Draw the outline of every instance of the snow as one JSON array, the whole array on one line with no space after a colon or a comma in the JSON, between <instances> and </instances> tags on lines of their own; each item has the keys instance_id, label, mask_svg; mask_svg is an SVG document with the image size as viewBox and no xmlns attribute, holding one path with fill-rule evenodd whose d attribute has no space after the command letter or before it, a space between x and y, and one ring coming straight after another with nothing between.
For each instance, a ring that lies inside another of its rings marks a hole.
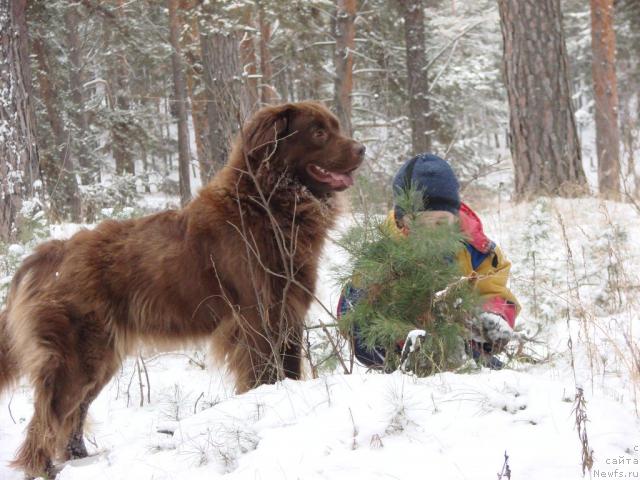
<instances>
[{"instance_id":1,"label":"snow","mask_svg":"<svg viewBox=\"0 0 640 480\"><path fill-rule=\"evenodd\" d=\"M148 407L126 409L110 395L103 395L93 410L92 434L106 451L91 464L64 468L59 480L112 479L232 478L237 479L303 478L308 479L410 478L415 469L426 469L433 479L493 478L501 468L504 451L508 452L514 478L541 479L556 478L581 479L578 439L573 427L571 386L560 380L548 369L523 371L483 371L474 375L439 374L422 380L403 374L335 375L304 382L286 381L274 386L264 386L240 396L234 396L177 423L174 436L156 433L164 424L161 400ZM615 401L599 396L589 400L589 439L600 468L606 468L606 458L638 458L630 455L640 442L636 419ZM10 434L0 451L5 459L20 438L21 426L3 423L3 436ZM199 375L184 364L181 380L187 385ZM21 478L19 474L2 469L3 479Z\"/></svg>"},{"instance_id":2,"label":"snow","mask_svg":"<svg viewBox=\"0 0 640 480\"><path fill-rule=\"evenodd\" d=\"M426 336L426 331L421 329L413 329L408 333L406 338L405 345L409 345L410 352L414 352L420 345L420 338L424 339Z\"/></svg>"},{"instance_id":3,"label":"snow","mask_svg":"<svg viewBox=\"0 0 640 480\"><path fill-rule=\"evenodd\" d=\"M484 312L479 316L482 323L483 331L486 332L487 340L494 341L498 341L502 339L508 340L511 338L513 333L511 328L507 322L502 316L488 312Z\"/></svg>"},{"instance_id":4,"label":"snow","mask_svg":"<svg viewBox=\"0 0 640 480\"><path fill-rule=\"evenodd\" d=\"M401 361L399 370L403 372L409 372L410 354L420 350L422 342L426 339L427 335L426 331L422 329L412 329L407 335L402 350L400 360Z\"/></svg>"},{"instance_id":5,"label":"snow","mask_svg":"<svg viewBox=\"0 0 640 480\"><path fill-rule=\"evenodd\" d=\"M11 244L8 248L8 254L11 255L16 256L20 256L24 254L25 250L23 246L18 244Z\"/></svg>"},{"instance_id":6,"label":"snow","mask_svg":"<svg viewBox=\"0 0 640 480\"><path fill-rule=\"evenodd\" d=\"M220 364L201 368L205 354L194 349L145 357L150 377L150 403L140 387L135 359L129 359L91 407L86 435L88 448L97 456L65 466L59 480L110 479L325 479L431 478L439 480L497 478L507 453L513 479L640 478L640 342L638 332L640 328L640 213L627 204L586 199L546 199L514 205L504 199L511 194L513 176L505 133L508 128L508 112L500 79L500 18L494 2L479 2L452 2L453 15L442 15L442 8L427 8L431 34L429 56L433 62L432 105L454 137L450 146L433 143L467 178L477 170L479 186L500 187L502 197L465 198L473 207L476 200L487 232L512 261L511 286L523 305L516 338L529 338L522 351L532 363L508 361L505 371L479 369L464 373L442 373L420 379L408 373L379 374L356 366L353 375L340 374L340 367L325 368L317 379L282 382L235 396L232 382ZM397 100L388 91L370 92L366 80L353 95L356 133L367 145L372 172L392 173L409 154L409 117L386 104ZM593 192L597 184L594 113L589 64L588 2L564 2L567 36L584 170ZM21 480L23 475L7 466L21 442L32 413L33 394L25 378L15 391L0 395L0 480ZM345 254L330 240L319 268L318 299L308 314L308 325L324 325L331 331L339 295L334 272L348 263ZM135 206L146 212L178 207L179 199L159 191L163 175L148 173L151 194L144 193L144 183L138 177L130 194L143 194ZM589 448L594 452L593 472L583 475L574 401L578 387L585 391ZM0 301L11 279L10 272L37 242L27 245L11 244L0 258ZM405 49L377 29L357 41L376 42L391 70L398 69ZM192 192L200 187L193 118L188 118ZM107 198L101 216L125 218L139 213L121 204ZM49 238L66 238L91 225L69 224L46 226ZM39 201L26 201L21 212L36 223L45 216ZM381 69L361 55L354 74L366 77ZM120 181L126 188L126 179L103 173L102 183L95 186L97 196ZM314 348L326 354L326 336L321 328L309 333ZM25 181L21 173L7 165L6 180L9 191ZM17 150L10 121L0 121L0 137ZM113 163L106 152L111 135L103 132L97 153L106 164ZM103 102L106 81L96 78L83 86L99 85L91 103ZM294 31L273 17L272 40ZM360 21L379 20L375 7L358 12ZM638 97L626 92L628 111L638 111ZM169 122L169 137L176 138L177 126L162 114L158 121ZM0 104L9 104L11 90L0 87ZM330 57L322 66L329 79L335 73ZM243 2L226 2L226 10L244 8ZM346 217L332 237L337 238L350 222ZM335 2L314 2L329 12ZM41 192L43 182L35 181L34 188ZM176 170L167 177L177 184ZM310 46L331 45L318 40ZM0 13L0 25L9 19ZM306 80L292 79L297 87Z\"/></svg>"},{"instance_id":7,"label":"snow","mask_svg":"<svg viewBox=\"0 0 640 480\"><path fill-rule=\"evenodd\" d=\"M234 395L233 384L221 366L199 367L203 354L194 350L147 357L152 402L141 401L135 360L130 359L91 407L86 437L89 450L99 454L85 461L67 465L58 476L59 480L182 479L392 479L417 478L458 479L496 478L503 466L505 451L514 480L582 479L581 446L575 424L574 400L578 386L585 391L589 448L595 453L592 477L640 478L640 425L637 414L638 369L631 354L638 352L638 307L634 292L640 260L640 245L633 241L640 233L640 215L628 205L589 199L544 199L533 203L509 204L479 212L488 233L512 261L512 287L524 307L517 324L523 334L536 337L526 351L541 363L513 362L503 371L480 369L465 373L440 373L424 379L400 372L390 374L372 373L358 367L350 376L334 370L314 379L263 386L242 395ZM0 479L19 480L23 476L6 465L21 442L31 413L32 393L25 380L14 393L0 398ZM339 297L333 271L346 263L345 254L330 240L321 264L317 295L329 311L334 311ZM334 323L323 307L315 304L309 314L309 324ZM59 239L69 235L82 226L65 224L52 233ZM621 305L612 300L618 287L623 300ZM345 217L340 230L349 224Z\"/></svg>"}]
</instances>

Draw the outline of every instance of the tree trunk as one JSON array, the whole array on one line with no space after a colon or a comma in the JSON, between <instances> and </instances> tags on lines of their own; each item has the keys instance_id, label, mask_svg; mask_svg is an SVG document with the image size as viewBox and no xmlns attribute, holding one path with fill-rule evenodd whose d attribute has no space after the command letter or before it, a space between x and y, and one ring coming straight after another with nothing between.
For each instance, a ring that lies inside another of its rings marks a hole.
<instances>
[{"instance_id":1,"label":"tree trunk","mask_svg":"<svg viewBox=\"0 0 640 480\"><path fill-rule=\"evenodd\" d=\"M238 131L240 123L243 119L243 112L240 97L241 85L238 79L242 70L240 64L237 38L233 35L219 32L201 36L202 54L207 105L207 113L209 129L207 144L210 156L209 169L206 173L206 178L210 179L227 161L233 135Z\"/></svg>"},{"instance_id":2,"label":"tree trunk","mask_svg":"<svg viewBox=\"0 0 640 480\"><path fill-rule=\"evenodd\" d=\"M32 86L28 47L28 34L25 15L26 0L0 0L0 241L11 242L17 239L19 231L19 216L24 200L34 197L40 178L38 151L36 141L36 133L35 118L31 101Z\"/></svg>"},{"instance_id":3,"label":"tree trunk","mask_svg":"<svg viewBox=\"0 0 640 480\"><path fill-rule=\"evenodd\" d=\"M335 39L336 43L334 54L335 76L334 97L335 109L343 130L350 137L353 133L351 118L351 97L353 86L353 52L355 48L355 32L356 0L337 0L336 6Z\"/></svg>"},{"instance_id":4,"label":"tree trunk","mask_svg":"<svg viewBox=\"0 0 640 480\"><path fill-rule=\"evenodd\" d=\"M200 29L198 16L192 13L189 18L189 26L184 44L192 46L184 52L188 63L186 79L187 93L190 101L197 157L202 185L209 183L205 173L210 171L206 134L208 130L206 106L206 93L203 85L202 56L200 41ZM195 4L194 0L182 0L180 8L184 11L194 12Z\"/></svg>"},{"instance_id":5,"label":"tree trunk","mask_svg":"<svg viewBox=\"0 0 640 480\"><path fill-rule=\"evenodd\" d=\"M187 76L187 87L191 108L197 157L202 185L205 185L209 182L204 173L210 170L208 166L209 163L208 158L209 157L206 137L208 128L206 105L206 97L204 89L199 85L202 79L196 79L192 73Z\"/></svg>"},{"instance_id":6,"label":"tree trunk","mask_svg":"<svg viewBox=\"0 0 640 480\"><path fill-rule=\"evenodd\" d=\"M504 45L503 70L510 111L510 144L515 173L515 196L518 201L541 195L573 196L585 193L587 185L582 163L569 82L567 55L559 0L499 0L499 7Z\"/></svg>"},{"instance_id":7,"label":"tree trunk","mask_svg":"<svg viewBox=\"0 0 640 480\"><path fill-rule=\"evenodd\" d=\"M191 198L190 179L189 164L190 166L189 137L187 120L186 97L186 92L179 37L179 28L177 10L178 4L178 0L168 0L170 40L172 48L172 63L174 86L174 94L176 103L178 120L178 145L179 155L178 159L179 169L179 181L181 201L181 205L185 206Z\"/></svg>"},{"instance_id":8,"label":"tree trunk","mask_svg":"<svg viewBox=\"0 0 640 480\"><path fill-rule=\"evenodd\" d=\"M596 139L598 162L598 182L600 194L606 198L619 199L620 193L620 170L619 147L620 137L618 125L618 100L615 51L616 47L616 40L613 25L613 0L591 0L592 73L595 97L595 109Z\"/></svg>"},{"instance_id":9,"label":"tree trunk","mask_svg":"<svg viewBox=\"0 0 640 480\"><path fill-rule=\"evenodd\" d=\"M51 84L51 79L55 78L47 59L52 58L42 37L38 36L33 42L34 53L39 67L37 73L40 90L41 98L45 106L46 114L53 135L55 155L51 162L41 162L52 209L59 220L65 218L67 210L73 222L81 222L81 204L76 175L76 167L69 146L69 132L65 132L62 119L59 113L61 111L56 88Z\"/></svg>"},{"instance_id":10,"label":"tree trunk","mask_svg":"<svg viewBox=\"0 0 640 480\"><path fill-rule=\"evenodd\" d=\"M70 138L71 148L77 158L80 167L82 183L86 185L99 181L99 170L92 160L87 143L89 131L83 96L81 45L78 33L79 17L77 5L67 5L65 13L65 22L67 33L67 40L69 52L69 83L73 105L71 116L75 129L74 135Z\"/></svg>"},{"instance_id":11,"label":"tree trunk","mask_svg":"<svg viewBox=\"0 0 640 480\"><path fill-rule=\"evenodd\" d=\"M253 30L252 8L245 7L243 18L243 24L247 27L244 31L239 33L239 49L240 59L242 63L242 71L244 79L244 91L241 100L242 112L243 120L247 119L259 106L259 102L257 70L257 62Z\"/></svg>"},{"instance_id":12,"label":"tree trunk","mask_svg":"<svg viewBox=\"0 0 640 480\"><path fill-rule=\"evenodd\" d=\"M135 174L135 166L130 147L132 141L130 130L131 115L128 96L128 86L126 66L126 53L124 47L113 40L114 20L121 26L117 31L126 35L125 23L123 19L124 4L123 0L117 0L114 18L105 18L105 50L114 52L108 58L107 74L110 93L110 107L112 111L111 127L112 149L117 174Z\"/></svg>"},{"instance_id":13,"label":"tree trunk","mask_svg":"<svg viewBox=\"0 0 640 480\"><path fill-rule=\"evenodd\" d=\"M274 102L276 97L276 92L272 85L272 77L273 75L269 45L271 38L271 26L267 19L262 2L258 2L258 19L260 35L260 61L261 79L260 86L261 100L262 104L270 104Z\"/></svg>"},{"instance_id":14,"label":"tree trunk","mask_svg":"<svg viewBox=\"0 0 640 480\"><path fill-rule=\"evenodd\" d=\"M432 127L430 105L428 97L428 82L426 52L424 6L422 0L397 0L404 19L404 30L406 54L407 84L407 91L409 99L409 107L412 143L412 154L430 151L431 147L431 135Z\"/></svg>"},{"instance_id":15,"label":"tree trunk","mask_svg":"<svg viewBox=\"0 0 640 480\"><path fill-rule=\"evenodd\" d=\"M617 0L615 4L615 23L614 28L618 31L624 31L630 33L618 38L622 44L617 44L616 75L621 84L618 90L619 98L619 123L623 149L620 156L626 158L627 172L623 177L624 192L626 196L634 195L640 198L640 172L636 167L639 153L637 149L640 138L640 33L637 27L640 23L640 0Z\"/></svg>"}]
</instances>

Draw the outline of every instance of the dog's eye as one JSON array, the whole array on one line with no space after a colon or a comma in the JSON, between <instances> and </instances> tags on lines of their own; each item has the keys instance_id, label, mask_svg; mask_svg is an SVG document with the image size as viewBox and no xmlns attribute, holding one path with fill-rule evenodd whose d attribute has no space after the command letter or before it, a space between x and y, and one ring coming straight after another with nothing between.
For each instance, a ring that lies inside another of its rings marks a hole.
<instances>
[{"instance_id":1,"label":"dog's eye","mask_svg":"<svg viewBox=\"0 0 640 480\"><path fill-rule=\"evenodd\" d=\"M318 128L314 130L313 134L314 138L320 139L324 139L327 135L327 131L325 129L321 128Z\"/></svg>"}]
</instances>

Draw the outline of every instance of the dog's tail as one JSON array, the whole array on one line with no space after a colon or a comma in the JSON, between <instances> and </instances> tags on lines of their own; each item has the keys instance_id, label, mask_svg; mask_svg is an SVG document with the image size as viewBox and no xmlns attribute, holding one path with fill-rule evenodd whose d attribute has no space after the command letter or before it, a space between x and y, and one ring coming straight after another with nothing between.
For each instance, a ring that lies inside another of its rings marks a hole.
<instances>
[{"instance_id":1,"label":"dog's tail","mask_svg":"<svg viewBox=\"0 0 640 480\"><path fill-rule=\"evenodd\" d=\"M30 299L59 266L64 254L64 241L53 240L40 245L35 252L25 259L14 275L8 292L6 308L0 312L0 394L19 380L20 372L20 363L17 357L18 353L12 344L12 337L10 333L9 312L15 312L15 306L25 304L25 299Z\"/></svg>"},{"instance_id":2,"label":"dog's tail","mask_svg":"<svg viewBox=\"0 0 640 480\"><path fill-rule=\"evenodd\" d=\"M18 380L19 374L19 368L18 363L15 359L11 351L11 347L7 323L8 314L7 310L0 311L0 394L6 389L12 385Z\"/></svg>"}]
</instances>

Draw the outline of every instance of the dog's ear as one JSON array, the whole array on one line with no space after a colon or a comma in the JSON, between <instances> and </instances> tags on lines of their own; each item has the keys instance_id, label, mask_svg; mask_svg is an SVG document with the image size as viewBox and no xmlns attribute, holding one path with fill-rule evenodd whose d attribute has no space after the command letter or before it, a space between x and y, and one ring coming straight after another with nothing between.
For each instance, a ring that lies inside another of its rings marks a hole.
<instances>
[{"instance_id":1,"label":"dog's ear","mask_svg":"<svg viewBox=\"0 0 640 480\"><path fill-rule=\"evenodd\" d=\"M278 142L289 134L289 130L292 114L296 108L291 104L285 104L281 105L264 107L253 115L243 128L242 137L245 155L249 158L259 162L272 155L278 147Z\"/></svg>"}]
</instances>

